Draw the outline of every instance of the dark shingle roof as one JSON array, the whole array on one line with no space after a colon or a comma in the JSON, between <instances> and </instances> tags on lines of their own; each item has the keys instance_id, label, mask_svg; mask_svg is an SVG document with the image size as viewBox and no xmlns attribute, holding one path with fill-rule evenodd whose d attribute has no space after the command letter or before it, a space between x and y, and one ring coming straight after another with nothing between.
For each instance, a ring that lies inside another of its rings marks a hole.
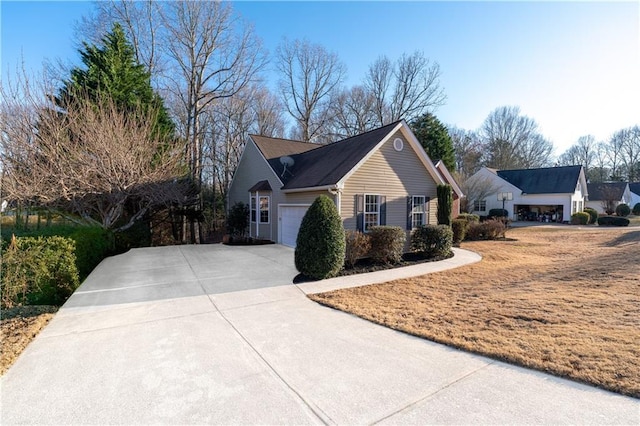
<instances>
[{"instance_id":1,"label":"dark shingle roof","mask_svg":"<svg viewBox=\"0 0 640 426\"><path fill-rule=\"evenodd\" d=\"M261 137L256 142L256 136L252 137L274 171L280 178L284 185L282 189L293 189L325 186L335 184L351 170L400 122L395 122L377 129L327 145L315 145L306 143ZM294 164L285 169L280 160L280 156L289 156L294 160ZM301 145L312 145L311 149L304 151L293 151ZM266 147L273 143L278 144L277 148ZM287 147L293 150L287 152ZM275 153L279 155L270 155ZM265 152L269 153L268 157Z\"/></svg>"},{"instance_id":2,"label":"dark shingle roof","mask_svg":"<svg viewBox=\"0 0 640 426\"><path fill-rule=\"evenodd\" d=\"M588 185L589 201L615 200L621 200L627 185L627 182L609 182L607 183L589 183Z\"/></svg>"},{"instance_id":3,"label":"dark shingle roof","mask_svg":"<svg viewBox=\"0 0 640 426\"><path fill-rule=\"evenodd\" d=\"M562 167L558 167L531 169L511 170L498 170L497 175L508 182L522 190L523 193L530 194L555 193L573 193L576 188L582 166L566 166Z\"/></svg>"},{"instance_id":4,"label":"dark shingle roof","mask_svg":"<svg viewBox=\"0 0 640 426\"><path fill-rule=\"evenodd\" d=\"M255 135L251 135L251 137L267 160L302 153L310 150L317 149L320 145L285 139L273 138Z\"/></svg>"},{"instance_id":5,"label":"dark shingle roof","mask_svg":"<svg viewBox=\"0 0 640 426\"><path fill-rule=\"evenodd\" d=\"M636 194L640 195L640 182L636 182L634 183L629 183L629 185L630 191Z\"/></svg>"},{"instance_id":6,"label":"dark shingle roof","mask_svg":"<svg viewBox=\"0 0 640 426\"><path fill-rule=\"evenodd\" d=\"M249 192L264 191L269 191L273 190L268 180L263 180L258 182L248 190Z\"/></svg>"}]
</instances>

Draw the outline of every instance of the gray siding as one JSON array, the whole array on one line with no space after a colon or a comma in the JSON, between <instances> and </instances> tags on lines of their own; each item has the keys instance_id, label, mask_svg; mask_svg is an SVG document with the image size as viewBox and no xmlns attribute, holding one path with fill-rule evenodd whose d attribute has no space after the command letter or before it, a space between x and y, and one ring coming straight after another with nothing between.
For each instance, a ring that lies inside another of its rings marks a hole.
<instances>
[{"instance_id":1,"label":"gray siding","mask_svg":"<svg viewBox=\"0 0 640 426\"><path fill-rule=\"evenodd\" d=\"M346 181L342 196L341 209L341 215L344 220L345 229L357 229L355 198L357 194L376 194L386 196L386 225L399 226L406 230L407 214L407 195L423 195L431 198L429 205L428 223L437 224L436 216L437 202L436 183L418 157L416 153L399 131L377 151ZM404 149L399 152L394 149L393 142L396 137L404 140Z\"/></svg>"},{"instance_id":2,"label":"gray siding","mask_svg":"<svg viewBox=\"0 0 640 426\"><path fill-rule=\"evenodd\" d=\"M255 184L262 180L268 180L273 190L272 192L259 193L271 196L270 203L270 224L259 224L259 237L277 241L278 235L278 218L277 205L283 202L283 195L279 189L282 185L255 145L252 141L248 141L237 169L229 192L228 203L229 208L237 202L249 203L250 197L249 189ZM251 223L251 235L256 236L256 223Z\"/></svg>"}]
</instances>

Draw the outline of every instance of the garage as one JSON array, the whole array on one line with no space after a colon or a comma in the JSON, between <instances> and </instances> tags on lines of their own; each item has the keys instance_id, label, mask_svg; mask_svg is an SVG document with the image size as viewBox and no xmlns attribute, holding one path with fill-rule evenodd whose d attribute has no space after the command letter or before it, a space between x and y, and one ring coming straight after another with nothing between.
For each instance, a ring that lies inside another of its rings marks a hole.
<instances>
[{"instance_id":1,"label":"garage","mask_svg":"<svg viewBox=\"0 0 640 426\"><path fill-rule=\"evenodd\" d=\"M279 208L279 242L284 245L291 247L295 247L298 232L303 218L310 205L301 205L287 206L281 205Z\"/></svg>"}]
</instances>

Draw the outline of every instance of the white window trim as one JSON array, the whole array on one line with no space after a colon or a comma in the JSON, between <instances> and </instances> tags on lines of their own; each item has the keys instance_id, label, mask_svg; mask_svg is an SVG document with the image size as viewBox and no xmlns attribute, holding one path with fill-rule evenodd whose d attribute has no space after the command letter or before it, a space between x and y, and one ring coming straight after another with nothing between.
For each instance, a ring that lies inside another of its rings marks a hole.
<instances>
[{"instance_id":1,"label":"white window trim","mask_svg":"<svg viewBox=\"0 0 640 426\"><path fill-rule=\"evenodd\" d=\"M256 218L259 224L270 224L271 214L271 203L270 196L266 196L260 195L258 198L256 206ZM266 209L268 216L267 221L262 221L262 217L261 212L262 212L260 200L264 198L268 199L267 200L267 209Z\"/></svg>"},{"instance_id":2,"label":"white window trim","mask_svg":"<svg viewBox=\"0 0 640 426\"><path fill-rule=\"evenodd\" d=\"M368 232L367 225L367 214L375 214L376 220L376 224L370 226L379 226L380 224L381 203L380 202L381 196L378 194L364 194L363 199L363 224L362 228L365 233ZM376 204L377 208L376 212L367 212L367 198L368 196L372 197L376 197Z\"/></svg>"},{"instance_id":3,"label":"white window trim","mask_svg":"<svg viewBox=\"0 0 640 426\"><path fill-rule=\"evenodd\" d=\"M250 206L249 204L250 210L250 223L256 223L258 218L258 209L257 200L255 195L251 195L250 198ZM254 201L255 203L255 208L254 205ZM255 216L254 214L255 211Z\"/></svg>"},{"instance_id":4,"label":"white window trim","mask_svg":"<svg viewBox=\"0 0 640 426\"><path fill-rule=\"evenodd\" d=\"M416 229L415 223L414 216L418 214L422 214L422 222L420 225L427 225L428 208L427 207L426 196L422 195L412 195L412 205L411 216L412 214L411 221L412 229ZM416 212L415 209L416 209L415 198L421 198L422 200L421 206L423 207L423 212Z\"/></svg>"},{"instance_id":5,"label":"white window trim","mask_svg":"<svg viewBox=\"0 0 640 426\"><path fill-rule=\"evenodd\" d=\"M486 199L480 199L478 200L474 200L474 207L473 211L481 212L485 212L487 211L486 204ZM482 203L484 203L484 209L482 209ZM476 209L476 203L477 203L478 209Z\"/></svg>"}]
</instances>

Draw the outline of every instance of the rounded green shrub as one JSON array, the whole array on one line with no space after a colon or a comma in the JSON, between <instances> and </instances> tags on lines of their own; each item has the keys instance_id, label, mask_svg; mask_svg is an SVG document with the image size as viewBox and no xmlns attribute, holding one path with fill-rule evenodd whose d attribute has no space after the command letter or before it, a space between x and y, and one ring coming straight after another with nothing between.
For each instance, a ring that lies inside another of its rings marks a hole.
<instances>
[{"instance_id":1,"label":"rounded green shrub","mask_svg":"<svg viewBox=\"0 0 640 426\"><path fill-rule=\"evenodd\" d=\"M569 222L573 225L586 225L588 224L590 219L590 215L588 213L582 212L577 212L571 215L571 222Z\"/></svg>"},{"instance_id":2,"label":"rounded green shrub","mask_svg":"<svg viewBox=\"0 0 640 426\"><path fill-rule=\"evenodd\" d=\"M636 203L633 208L632 211L633 214L637 216L640 216L640 203Z\"/></svg>"},{"instance_id":3,"label":"rounded green shrub","mask_svg":"<svg viewBox=\"0 0 640 426\"><path fill-rule=\"evenodd\" d=\"M371 242L370 256L375 262L387 264L392 263L398 263L402 260L402 256L406 239L406 233L401 227L393 226L376 226L369 229L369 234Z\"/></svg>"},{"instance_id":4,"label":"rounded green shrub","mask_svg":"<svg viewBox=\"0 0 640 426\"><path fill-rule=\"evenodd\" d=\"M469 223L467 220L457 218L452 221L451 227L453 234L453 244L457 246L464 240L466 233L467 227Z\"/></svg>"},{"instance_id":5,"label":"rounded green shrub","mask_svg":"<svg viewBox=\"0 0 640 426\"><path fill-rule=\"evenodd\" d=\"M629 219L625 218L626 217L612 216L603 216L598 218L598 225L603 226L628 226L630 223Z\"/></svg>"},{"instance_id":6,"label":"rounded green shrub","mask_svg":"<svg viewBox=\"0 0 640 426\"><path fill-rule=\"evenodd\" d=\"M630 208L627 204L623 203L617 206L615 211L617 216L624 217L628 216L631 212Z\"/></svg>"},{"instance_id":7,"label":"rounded green shrub","mask_svg":"<svg viewBox=\"0 0 640 426\"><path fill-rule=\"evenodd\" d=\"M412 231L410 244L412 251L419 253L428 258L450 255L453 241L453 232L450 226L444 225L422 225Z\"/></svg>"},{"instance_id":8,"label":"rounded green shrub","mask_svg":"<svg viewBox=\"0 0 640 426\"><path fill-rule=\"evenodd\" d=\"M588 224L595 224L597 220L599 215L597 211L595 209L588 207L587 207L583 209L585 213L589 214L589 219Z\"/></svg>"},{"instance_id":9,"label":"rounded green shrub","mask_svg":"<svg viewBox=\"0 0 640 426\"><path fill-rule=\"evenodd\" d=\"M488 216L488 218L508 217L508 212L506 209L502 209L501 208L497 209L490 209Z\"/></svg>"},{"instance_id":10,"label":"rounded green shrub","mask_svg":"<svg viewBox=\"0 0 640 426\"><path fill-rule=\"evenodd\" d=\"M294 258L297 270L304 275L316 279L322 279L334 276L339 272L345 262L345 235L342 221L334 202L325 195L320 195L309 208L304 216L298 233Z\"/></svg>"}]
</instances>

